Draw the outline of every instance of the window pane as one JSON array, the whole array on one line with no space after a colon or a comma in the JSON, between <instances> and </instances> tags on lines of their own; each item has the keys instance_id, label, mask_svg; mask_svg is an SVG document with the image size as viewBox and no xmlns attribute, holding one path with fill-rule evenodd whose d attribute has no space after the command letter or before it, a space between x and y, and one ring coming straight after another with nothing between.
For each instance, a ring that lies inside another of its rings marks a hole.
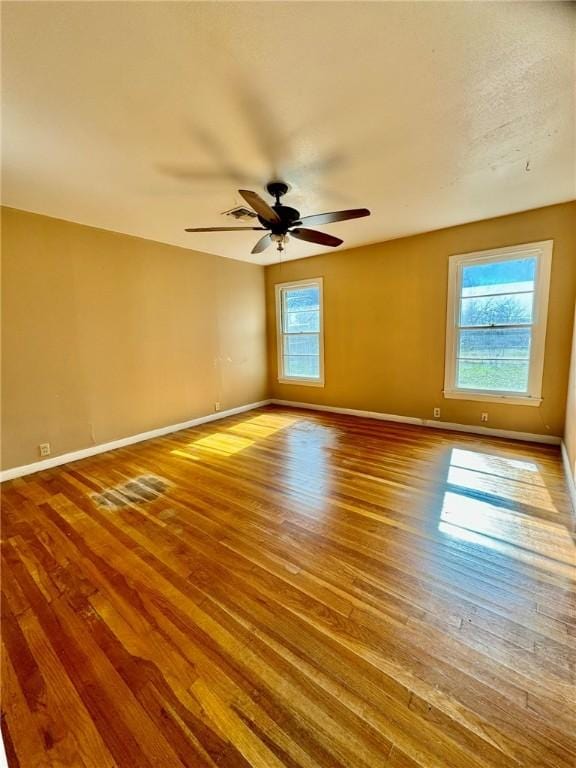
<instances>
[{"instance_id":1,"label":"window pane","mask_svg":"<svg viewBox=\"0 0 576 768\"><path fill-rule=\"evenodd\" d=\"M284 355L284 376L289 377L319 378L319 357L306 356Z\"/></svg>"},{"instance_id":2,"label":"window pane","mask_svg":"<svg viewBox=\"0 0 576 768\"><path fill-rule=\"evenodd\" d=\"M462 270L462 297L486 294L513 293L521 291L533 291L536 271L536 257L530 257L464 266Z\"/></svg>"},{"instance_id":3,"label":"window pane","mask_svg":"<svg viewBox=\"0 0 576 768\"><path fill-rule=\"evenodd\" d=\"M305 332L319 332L320 328L320 318L319 311L300 311L296 312L286 312L284 316L284 331L292 333Z\"/></svg>"},{"instance_id":4,"label":"window pane","mask_svg":"<svg viewBox=\"0 0 576 768\"><path fill-rule=\"evenodd\" d=\"M505 329L462 330L459 335L458 358L498 359L503 358L515 358L525 360L529 360L530 350L531 328L512 328Z\"/></svg>"},{"instance_id":5,"label":"window pane","mask_svg":"<svg viewBox=\"0 0 576 768\"><path fill-rule=\"evenodd\" d=\"M284 355L319 355L319 338L317 334L301 334L303 335L291 336L284 336Z\"/></svg>"},{"instance_id":6,"label":"window pane","mask_svg":"<svg viewBox=\"0 0 576 768\"><path fill-rule=\"evenodd\" d=\"M465 326L476 325L499 325L506 324L527 323L532 321L533 293L519 294L512 293L480 298L461 298L461 309L460 324Z\"/></svg>"},{"instance_id":7,"label":"window pane","mask_svg":"<svg viewBox=\"0 0 576 768\"><path fill-rule=\"evenodd\" d=\"M459 360L457 367L457 387L481 390L495 390L526 393L528 389L528 371L529 365L528 361L503 361L499 360L485 361L471 361Z\"/></svg>"},{"instance_id":8,"label":"window pane","mask_svg":"<svg viewBox=\"0 0 576 768\"><path fill-rule=\"evenodd\" d=\"M287 312L298 310L319 309L319 288L316 286L307 286L307 287L291 289L284 289L285 301L285 308Z\"/></svg>"}]
</instances>

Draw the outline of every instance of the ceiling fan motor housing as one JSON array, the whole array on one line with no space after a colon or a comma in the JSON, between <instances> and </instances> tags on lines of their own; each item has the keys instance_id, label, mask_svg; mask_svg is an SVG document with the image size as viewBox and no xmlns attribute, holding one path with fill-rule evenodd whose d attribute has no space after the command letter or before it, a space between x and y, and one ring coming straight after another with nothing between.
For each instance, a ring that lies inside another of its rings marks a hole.
<instances>
[{"instance_id":1,"label":"ceiling fan motor housing","mask_svg":"<svg viewBox=\"0 0 576 768\"><path fill-rule=\"evenodd\" d=\"M288 184L282 181L272 181L266 185L266 189L271 196L276 198L276 202L271 206L280 218L280 222L272 222L267 220L260 216L258 216L260 223L264 226L270 228L272 234L284 235L292 225L300 219L300 213L296 209L280 204L280 198L288 192L289 188Z\"/></svg>"},{"instance_id":2,"label":"ceiling fan motor housing","mask_svg":"<svg viewBox=\"0 0 576 768\"><path fill-rule=\"evenodd\" d=\"M299 211L291 207L275 203L272 207L280 218L280 222L274 222L268 221L260 216L257 217L262 225L263 226L270 229L273 234L285 234L289 228L299 221L300 217Z\"/></svg>"}]
</instances>

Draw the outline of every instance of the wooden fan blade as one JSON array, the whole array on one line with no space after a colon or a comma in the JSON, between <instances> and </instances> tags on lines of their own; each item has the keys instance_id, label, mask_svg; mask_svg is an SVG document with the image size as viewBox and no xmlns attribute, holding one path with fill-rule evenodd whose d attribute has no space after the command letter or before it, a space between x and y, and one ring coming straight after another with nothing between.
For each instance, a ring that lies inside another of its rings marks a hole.
<instances>
[{"instance_id":1,"label":"wooden fan blade","mask_svg":"<svg viewBox=\"0 0 576 768\"><path fill-rule=\"evenodd\" d=\"M185 231L188 232L206 232L229 231L237 231L248 230L252 231L256 230L259 231L263 231L266 229L263 227L208 227L204 228L186 228Z\"/></svg>"},{"instance_id":2,"label":"wooden fan blade","mask_svg":"<svg viewBox=\"0 0 576 768\"><path fill-rule=\"evenodd\" d=\"M238 190L240 194L251 207L265 220L272 223L280 223L281 219L273 208L255 192L247 190Z\"/></svg>"},{"instance_id":3,"label":"wooden fan blade","mask_svg":"<svg viewBox=\"0 0 576 768\"><path fill-rule=\"evenodd\" d=\"M303 228L297 228L290 230L289 234L299 239L318 244L335 247L341 244L343 240L328 234L319 231Z\"/></svg>"},{"instance_id":4,"label":"wooden fan blade","mask_svg":"<svg viewBox=\"0 0 576 768\"><path fill-rule=\"evenodd\" d=\"M370 215L370 211L364 207L360 209L353 209L307 216L300 219L301 222L310 225L321 225L358 218Z\"/></svg>"},{"instance_id":5,"label":"wooden fan blade","mask_svg":"<svg viewBox=\"0 0 576 768\"><path fill-rule=\"evenodd\" d=\"M268 234L259 239L253 248L251 252L252 254L259 253L263 251L272 244L272 240L270 234Z\"/></svg>"}]
</instances>

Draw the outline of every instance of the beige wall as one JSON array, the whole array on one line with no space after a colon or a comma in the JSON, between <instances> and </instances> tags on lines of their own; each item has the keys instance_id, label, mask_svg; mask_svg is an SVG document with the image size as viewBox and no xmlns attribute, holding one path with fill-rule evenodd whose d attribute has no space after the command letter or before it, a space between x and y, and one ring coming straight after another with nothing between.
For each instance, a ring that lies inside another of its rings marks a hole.
<instances>
[{"instance_id":1,"label":"beige wall","mask_svg":"<svg viewBox=\"0 0 576 768\"><path fill-rule=\"evenodd\" d=\"M563 433L574 301L576 290L576 202L572 202L359 248L334 252L266 268L270 394L276 398L432 419L434 406L440 406L442 421L479 425L481 411L489 411L489 427L557 435ZM554 239L542 406L534 407L443 399L448 259L449 255L548 239ZM275 283L320 276L324 277L325 341L325 388L278 384L277 377L274 290ZM362 226L361 221L347 226Z\"/></svg>"},{"instance_id":2,"label":"beige wall","mask_svg":"<svg viewBox=\"0 0 576 768\"><path fill-rule=\"evenodd\" d=\"M2 348L3 381L2 468L8 468L37 461L39 443L51 442L53 456L212 413L217 400L224 409L260 400L266 395L264 276L261 267L6 208L2 212L2 267L3 271Z\"/></svg>"},{"instance_id":3,"label":"beige wall","mask_svg":"<svg viewBox=\"0 0 576 768\"><path fill-rule=\"evenodd\" d=\"M576 306L575 308L573 335L571 357L567 402L566 407L566 418L564 438L570 464L570 468L574 479L576 482Z\"/></svg>"}]
</instances>

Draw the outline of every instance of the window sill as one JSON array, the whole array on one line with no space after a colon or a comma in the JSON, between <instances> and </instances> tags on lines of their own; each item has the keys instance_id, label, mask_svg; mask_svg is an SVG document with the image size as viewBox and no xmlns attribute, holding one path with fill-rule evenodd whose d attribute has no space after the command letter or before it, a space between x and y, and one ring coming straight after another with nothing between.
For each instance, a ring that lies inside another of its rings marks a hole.
<instances>
[{"instance_id":1,"label":"window sill","mask_svg":"<svg viewBox=\"0 0 576 768\"><path fill-rule=\"evenodd\" d=\"M324 387L324 381L316 379L294 378L278 378L278 382L281 384L293 384L305 386Z\"/></svg>"},{"instance_id":2,"label":"window sill","mask_svg":"<svg viewBox=\"0 0 576 768\"><path fill-rule=\"evenodd\" d=\"M528 395L496 393L481 392L470 390L455 390L449 391L445 390L443 393L444 398L451 399L459 399L473 401L500 403L511 405L519 405L537 407L541 405L542 401L542 397L532 397Z\"/></svg>"}]
</instances>

